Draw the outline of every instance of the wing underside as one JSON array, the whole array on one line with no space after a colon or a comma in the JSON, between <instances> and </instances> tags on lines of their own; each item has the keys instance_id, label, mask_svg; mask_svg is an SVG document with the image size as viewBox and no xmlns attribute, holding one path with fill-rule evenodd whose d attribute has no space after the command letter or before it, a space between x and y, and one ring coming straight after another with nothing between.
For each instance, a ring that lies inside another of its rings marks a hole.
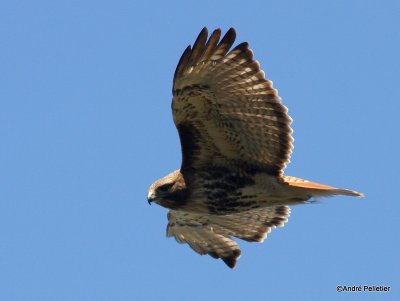
<instances>
[{"instance_id":1,"label":"wing underside","mask_svg":"<svg viewBox=\"0 0 400 301\"><path fill-rule=\"evenodd\" d=\"M233 268L241 252L237 242L232 239L233 236L250 242L263 242L269 232L276 227L281 227L286 223L290 213L289 207L285 206L273 206L275 207L262 208L239 213L221 216L211 215L199 215L181 211L169 210L168 217L167 236L173 236L180 243L187 243L193 250L202 255L207 254L215 258L221 258L229 267Z\"/></svg>"},{"instance_id":2,"label":"wing underside","mask_svg":"<svg viewBox=\"0 0 400 301\"><path fill-rule=\"evenodd\" d=\"M253 54L246 43L241 43L229 52L236 36L234 29L230 29L219 42L221 31L217 28L207 41L207 30L203 29L193 47L188 47L182 56L175 73L173 91L174 96L172 106L174 120L180 136L183 157L182 170L207 166L211 164L217 166L238 166L252 170L262 170L275 175L281 175L283 169L288 161L292 150L291 121L271 81L267 80L257 61L253 60Z\"/></svg>"}]
</instances>

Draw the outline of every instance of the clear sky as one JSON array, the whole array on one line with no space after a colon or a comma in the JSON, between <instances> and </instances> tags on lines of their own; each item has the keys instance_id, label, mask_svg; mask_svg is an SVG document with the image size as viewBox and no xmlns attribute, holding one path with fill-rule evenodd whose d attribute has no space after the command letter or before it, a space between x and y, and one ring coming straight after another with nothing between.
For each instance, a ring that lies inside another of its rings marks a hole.
<instances>
[{"instance_id":1,"label":"clear sky","mask_svg":"<svg viewBox=\"0 0 400 301\"><path fill-rule=\"evenodd\" d=\"M399 195L399 139L400 1L394 1L118 1L21 1L2 1L0 8L0 300L69 300L280 300L318 299L331 300L399 300ZM365 199L335 197L318 203L294 207L289 221L284 228L275 229L263 244L241 242L242 256L234 270L227 268L222 261L195 254L187 245L180 245L165 235L167 209L147 205L147 187L156 179L179 167L181 158L179 141L170 112L172 76L179 57L186 46L191 44L204 25L210 29L236 27L238 34L237 42L248 41L268 78L272 79L293 119L295 147L287 174L366 193ZM336 293L337 285L387 285L392 287L390 293Z\"/></svg>"}]
</instances>

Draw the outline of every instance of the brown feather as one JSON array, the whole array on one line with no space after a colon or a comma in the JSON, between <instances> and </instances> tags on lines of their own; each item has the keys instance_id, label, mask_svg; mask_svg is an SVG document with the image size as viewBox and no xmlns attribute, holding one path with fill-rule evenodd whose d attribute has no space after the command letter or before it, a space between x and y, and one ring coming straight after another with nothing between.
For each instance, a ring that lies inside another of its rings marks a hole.
<instances>
[{"instance_id":1,"label":"brown feather","mask_svg":"<svg viewBox=\"0 0 400 301\"><path fill-rule=\"evenodd\" d=\"M196 65L203 54L205 49L205 44L207 41L208 32L207 28L204 27L202 31L200 33L193 46L190 56L189 60L188 58L187 66L192 66Z\"/></svg>"},{"instance_id":2,"label":"brown feather","mask_svg":"<svg viewBox=\"0 0 400 301\"><path fill-rule=\"evenodd\" d=\"M211 55L214 53L221 35L221 31L220 29L216 29L212 34L209 39L205 47L205 50L202 57L199 60L199 62L205 61L210 59Z\"/></svg>"}]
</instances>

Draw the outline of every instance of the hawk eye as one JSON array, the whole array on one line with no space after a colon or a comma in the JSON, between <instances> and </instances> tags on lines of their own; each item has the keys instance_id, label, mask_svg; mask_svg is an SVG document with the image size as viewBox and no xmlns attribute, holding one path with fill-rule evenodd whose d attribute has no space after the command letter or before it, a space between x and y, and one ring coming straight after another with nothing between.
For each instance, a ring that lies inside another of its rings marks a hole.
<instances>
[{"instance_id":1,"label":"hawk eye","mask_svg":"<svg viewBox=\"0 0 400 301\"><path fill-rule=\"evenodd\" d=\"M163 192L168 192L173 185L174 184L165 184L161 186L158 188L158 191Z\"/></svg>"}]
</instances>

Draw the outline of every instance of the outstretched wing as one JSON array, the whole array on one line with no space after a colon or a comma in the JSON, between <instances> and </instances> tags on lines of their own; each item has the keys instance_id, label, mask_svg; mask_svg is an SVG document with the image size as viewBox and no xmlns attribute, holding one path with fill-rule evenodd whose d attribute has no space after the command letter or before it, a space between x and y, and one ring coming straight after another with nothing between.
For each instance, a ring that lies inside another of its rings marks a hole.
<instances>
[{"instance_id":1,"label":"outstretched wing","mask_svg":"<svg viewBox=\"0 0 400 301\"><path fill-rule=\"evenodd\" d=\"M188 243L193 250L202 255L207 254L215 258L221 258L229 267L233 268L241 253L239 246L231 237L231 236L252 242L263 242L267 234L275 227L282 226L286 223L290 213L289 207L285 206L276 206L266 208L250 210L250 211L227 215L199 215L181 211L169 210L168 217L167 236L174 236L179 243Z\"/></svg>"},{"instance_id":2,"label":"outstretched wing","mask_svg":"<svg viewBox=\"0 0 400 301\"><path fill-rule=\"evenodd\" d=\"M290 157L292 146L291 130L290 126L291 120L287 113L287 109L282 105L276 89L272 87L272 82L266 79L257 61L253 60L253 54L246 43L241 43L228 53L235 40L236 34L232 27L220 41L221 29L215 30L207 41L208 32L205 27L199 35L193 47L188 47L182 55L174 75L172 108L174 120L180 136L183 158L181 170L184 174L186 169L212 166L234 166L251 170L262 170L274 175L281 175L284 168Z\"/></svg>"}]
</instances>

